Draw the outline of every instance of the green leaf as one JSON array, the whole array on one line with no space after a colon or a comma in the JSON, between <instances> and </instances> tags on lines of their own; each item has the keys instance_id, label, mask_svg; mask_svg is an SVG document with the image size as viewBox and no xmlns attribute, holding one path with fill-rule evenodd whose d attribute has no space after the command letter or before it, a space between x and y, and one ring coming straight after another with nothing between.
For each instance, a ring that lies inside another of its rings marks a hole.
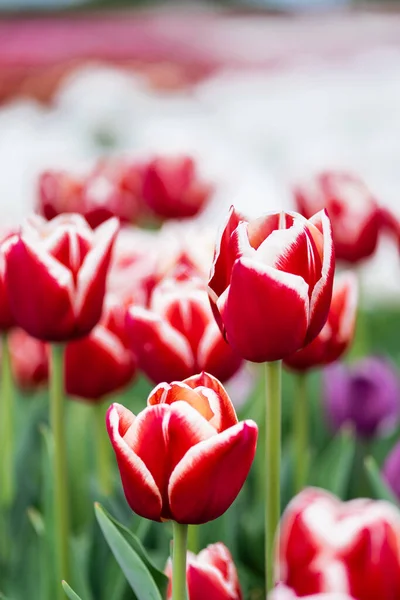
<instances>
[{"instance_id":1,"label":"green leaf","mask_svg":"<svg viewBox=\"0 0 400 600\"><path fill-rule=\"evenodd\" d=\"M72 589L65 581L62 581L62 586L66 594L70 600L82 600Z\"/></svg>"},{"instance_id":2,"label":"green leaf","mask_svg":"<svg viewBox=\"0 0 400 600\"><path fill-rule=\"evenodd\" d=\"M341 498L345 497L347 488L350 480L356 445L353 431L345 427L334 440L329 445L318 461L313 470L316 474L314 484L331 492Z\"/></svg>"},{"instance_id":3,"label":"green leaf","mask_svg":"<svg viewBox=\"0 0 400 600\"><path fill-rule=\"evenodd\" d=\"M390 489L384 481L382 477L378 466L375 460L371 455L365 459L364 464L366 473L371 486L378 499L388 501L398 506L399 503Z\"/></svg>"},{"instance_id":4,"label":"green leaf","mask_svg":"<svg viewBox=\"0 0 400 600\"><path fill-rule=\"evenodd\" d=\"M95 504L95 509L96 517L109 546L138 600L162 600L162 596L152 575L150 568L151 563L147 557L141 544L137 538L127 530L123 533L122 532L125 528L114 521L99 504ZM152 571L157 571L153 566ZM129 536L130 542L126 541Z\"/></svg>"}]
</instances>

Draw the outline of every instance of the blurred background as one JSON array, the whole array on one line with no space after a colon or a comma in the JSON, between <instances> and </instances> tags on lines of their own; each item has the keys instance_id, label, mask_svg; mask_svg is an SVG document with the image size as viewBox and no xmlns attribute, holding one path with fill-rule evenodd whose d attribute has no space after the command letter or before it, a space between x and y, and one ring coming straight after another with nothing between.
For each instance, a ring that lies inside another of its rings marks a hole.
<instances>
[{"instance_id":1,"label":"blurred background","mask_svg":"<svg viewBox=\"0 0 400 600\"><path fill-rule=\"evenodd\" d=\"M0 0L0 215L4 224L17 223L36 203L38 174L51 167L85 173L100 157L147 157L156 152L191 154L197 159L200 171L216 186L213 201L200 218L203 223L218 222L232 202L249 216L279 208L292 208L292 185L321 169L349 169L362 177L382 205L400 215L399 197L400 149L400 3L363 2L344 0L248 0L244 2L160 2L53 0ZM384 240L376 256L362 271L370 302L397 302L400 297L400 278L396 277L399 258L391 240Z\"/></svg>"}]
</instances>

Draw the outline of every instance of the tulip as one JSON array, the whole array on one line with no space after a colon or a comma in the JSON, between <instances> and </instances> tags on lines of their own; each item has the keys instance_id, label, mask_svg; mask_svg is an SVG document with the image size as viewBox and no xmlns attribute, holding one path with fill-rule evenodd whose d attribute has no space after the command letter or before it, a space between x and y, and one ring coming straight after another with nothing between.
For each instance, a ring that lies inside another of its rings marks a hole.
<instances>
[{"instance_id":1,"label":"tulip","mask_svg":"<svg viewBox=\"0 0 400 600\"><path fill-rule=\"evenodd\" d=\"M294 191L298 211L308 218L317 211L326 208L331 219L335 248L336 258L351 263L356 263L372 255L375 251L381 226L381 212L377 202L362 180L349 173L338 171L329 171L318 174L308 186L297 186Z\"/></svg>"},{"instance_id":2,"label":"tulip","mask_svg":"<svg viewBox=\"0 0 400 600\"><path fill-rule=\"evenodd\" d=\"M348 594L358 600L397 600L400 596L400 511L388 502L359 499L343 502L334 496L323 490L309 488L303 491L291 501L282 517L278 569L282 583L293 589L300 597L314 594L335 593Z\"/></svg>"},{"instance_id":3,"label":"tulip","mask_svg":"<svg viewBox=\"0 0 400 600\"><path fill-rule=\"evenodd\" d=\"M131 337L132 347L137 357L139 366L155 384L167 379L180 380L201 371L208 371L222 381L229 379L238 369L242 362L240 357L225 341L214 319L207 296L206 286L199 277L194 277L185 269L181 269L179 273L162 281L153 289L149 310L133 305L128 312L127 326Z\"/></svg>"},{"instance_id":4,"label":"tulip","mask_svg":"<svg viewBox=\"0 0 400 600\"><path fill-rule=\"evenodd\" d=\"M212 190L210 185L200 180L197 175L195 162L192 158L185 156L181 157L158 157L149 162L145 170L143 186L143 197L148 206L155 215L163 219L178 219L192 217L198 214L205 206L210 197Z\"/></svg>"},{"instance_id":5,"label":"tulip","mask_svg":"<svg viewBox=\"0 0 400 600\"><path fill-rule=\"evenodd\" d=\"M384 464L383 471L383 475L386 482L400 502L400 442L398 442L387 457Z\"/></svg>"},{"instance_id":6,"label":"tulip","mask_svg":"<svg viewBox=\"0 0 400 600\"><path fill-rule=\"evenodd\" d=\"M181 382L161 383L152 391L148 399L148 407L136 416L120 404L112 404L107 413L107 427L110 439L115 452L127 501L134 512L146 518L157 521L172 519L180 524L200 524L217 518L226 511L235 499L245 481L254 457L257 438L257 425L251 420L238 423L234 409L221 383L210 375L204 373Z\"/></svg>"},{"instance_id":7,"label":"tulip","mask_svg":"<svg viewBox=\"0 0 400 600\"><path fill-rule=\"evenodd\" d=\"M215 543L200 552L197 556L189 551L187 555L187 568L186 572L189 600L242 600L242 595L235 565L229 551L223 543ZM172 600L172 563L170 559L167 564L165 572L170 580L167 591L167 600Z\"/></svg>"},{"instance_id":8,"label":"tulip","mask_svg":"<svg viewBox=\"0 0 400 600\"><path fill-rule=\"evenodd\" d=\"M368 357L350 366L339 364L332 365L325 370L323 382L325 391L324 400L328 420L334 429L340 429L344 424L348 423L353 426L358 435L365 438L372 437L394 426L398 421L400 413L400 391L398 374L392 365L385 359L373 357Z\"/></svg>"},{"instance_id":9,"label":"tulip","mask_svg":"<svg viewBox=\"0 0 400 600\"><path fill-rule=\"evenodd\" d=\"M332 363L342 356L353 340L356 320L358 292L357 279L350 271L335 277L332 299L327 321L317 337L309 344L297 352L285 358L284 363L287 367L300 372L306 371L312 368Z\"/></svg>"},{"instance_id":10,"label":"tulip","mask_svg":"<svg viewBox=\"0 0 400 600\"><path fill-rule=\"evenodd\" d=\"M267 600L297 600L298 598L302 598L302 600L353 600L348 594L338 593L329 593L315 594L304 596L299 596L292 590L286 587L287 586L278 585L268 597Z\"/></svg>"},{"instance_id":11,"label":"tulip","mask_svg":"<svg viewBox=\"0 0 400 600\"><path fill-rule=\"evenodd\" d=\"M309 220L295 213L273 213L250 222L245 221L232 208L227 222L217 243L209 287L210 299L216 319L228 342L242 357L255 362L276 361L288 356L312 341L319 333L326 321L331 300L334 268L334 256L329 218L323 210Z\"/></svg>"},{"instance_id":12,"label":"tulip","mask_svg":"<svg viewBox=\"0 0 400 600\"><path fill-rule=\"evenodd\" d=\"M9 238L6 250L7 266L5 279L11 308L17 324L24 329L32 336L45 341L60 342L82 337L88 334L98 322L101 316L107 275L113 244L117 234L118 226L118 219L111 219L93 231L80 215L61 215L48 222L37 216L26 221L20 233Z\"/></svg>"},{"instance_id":13,"label":"tulip","mask_svg":"<svg viewBox=\"0 0 400 600\"><path fill-rule=\"evenodd\" d=\"M49 220L62 213L81 213L92 227L96 227L113 216L117 217L123 222L135 222L138 218L142 208L141 199L143 174L141 165L129 165L122 163L108 163L104 162L98 164L88 175L80 178L76 177L64 171L46 171L39 178L39 189L38 212Z\"/></svg>"},{"instance_id":14,"label":"tulip","mask_svg":"<svg viewBox=\"0 0 400 600\"><path fill-rule=\"evenodd\" d=\"M7 246L8 240L13 234L9 233L2 236L0 243L0 331L8 331L11 327L15 326L15 321L11 309L8 294L7 287L5 282L6 262L7 259L5 250Z\"/></svg>"},{"instance_id":15,"label":"tulip","mask_svg":"<svg viewBox=\"0 0 400 600\"><path fill-rule=\"evenodd\" d=\"M9 333L9 343L11 359L11 366L13 377L19 387L24 390L32 390L42 385L47 383L49 374L49 350L47 344L28 335L23 329L15 328Z\"/></svg>"}]
</instances>

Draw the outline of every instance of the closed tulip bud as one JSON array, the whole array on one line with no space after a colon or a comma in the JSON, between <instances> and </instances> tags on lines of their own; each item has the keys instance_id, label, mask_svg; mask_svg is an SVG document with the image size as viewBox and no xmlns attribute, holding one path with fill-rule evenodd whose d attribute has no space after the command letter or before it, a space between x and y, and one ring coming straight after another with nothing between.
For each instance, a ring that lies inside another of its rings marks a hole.
<instances>
[{"instance_id":1,"label":"closed tulip bud","mask_svg":"<svg viewBox=\"0 0 400 600\"><path fill-rule=\"evenodd\" d=\"M374 357L368 357L350 366L338 363L327 368L324 372L323 380L324 388L324 401L328 420L334 429L339 429L346 423L352 426L360 437L372 437L393 427L398 421L400 414L400 391L398 374L393 366L385 359Z\"/></svg>"},{"instance_id":2,"label":"closed tulip bud","mask_svg":"<svg viewBox=\"0 0 400 600\"><path fill-rule=\"evenodd\" d=\"M329 171L318 174L308 186L297 186L294 191L298 211L308 218L317 211L326 208L331 219L336 258L351 263L356 263L372 255L376 248L381 225L381 213L377 202L362 180L349 173L338 171Z\"/></svg>"},{"instance_id":3,"label":"closed tulip bud","mask_svg":"<svg viewBox=\"0 0 400 600\"><path fill-rule=\"evenodd\" d=\"M0 331L6 331L15 325L15 320L11 310L5 278L6 268L6 262L7 258L5 250L7 244L7 240L12 236L12 232L4 235L0 239Z\"/></svg>"},{"instance_id":4,"label":"closed tulip bud","mask_svg":"<svg viewBox=\"0 0 400 600\"><path fill-rule=\"evenodd\" d=\"M37 216L26 221L19 234L8 239L6 249L6 283L11 310L18 325L34 337L45 341L58 342L66 341L87 335L99 321L102 311L106 280L113 246L118 230L118 219L111 219L93 231L81 215L61 215L48 223Z\"/></svg>"},{"instance_id":5,"label":"closed tulip bud","mask_svg":"<svg viewBox=\"0 0 400 600\"><path fill-rule=\"evenodd\" d=\"M8 340L10 352L12 373L15 381L20 388L24 390L31 391L42 385L47 383L49 372L49 352L47 344L30 336L23 329L15 328L9 334Z\"/></svg>"},{"instance_id":6,"label":"closed tulip bud","mask_svg":"<svg viewBox=\"0 0 400 600\"><path fill-rule=\"evenodd\" d=\"M319 333L327 319L332 293L334 266L334 253L329 219L324 210L308 220L296 213L272 213L249 222L241 218L232 207L227 222L217 242L213 267L209 284L209 296L216 319L228 342L243 358L256 362L279 360L295 352L313 340Z\"/></svg>"},{"instance_id":7,"label":"closed tulip bud","mask_svg":"<svg viewBox=\"0 0 400 600\"><path fill-rule=\"evenodd\" d=\"M315 594L303 596L299 596L292 590L283 585L278 585L268 596L267 600L297 600L299 597L303 600L354 600L348 594L338 593L329 593Z\"/></svg>"},{"instance_id":8,"label":"closed tulip bud","mask_svg":"<svg viewBox=\"0 0 400 600\"><path fill-rule=\"evenodd\" d=\"M158 157L149 162L145 170L143 186L143 197L148 206L155 215L163 219L178 219L192 217L198 214L205 206L210 197L212 190L211 186L199 179L196 170L196 164L192 158L185 156L181 157Z\"/></svg>"},{"instance_id":9,"label":"closed tulip bud","mask_svg":"<svg viewBox=\"0 0 400 600\"><path fill-rule=\"evenodd\" d=\"M181 524L199 524L218 518L229 508L242 487L250 469L255 453L257 438L257 426L252 420L238 422L233 406L223 387L214 377L204 373L184 381L159 384L151 393L148 400L148 407L136 416L120 404L113 404L107 412L107 428L116 456L126 498L133 511L146 518L157 521L172 519Z\"/></svg>"},{"instance_id":10,"label":"closed tulip bud","mask_svg":"<svg viewBox=\"0 0 400 600\"><path fill-rule=\"evenodd\" d=\"M197 556L190 552L187 555L187 584L189 600L242 600L242 595L235 565L229 551L223 543L215 543L200 552ZM170 581L167 590L167 600L172 600L172 562L169 560L165 571Z\"/></svg>"},{"instance_id":11,"label":"closed tulip bud","mask_svg":"<svg viewBox=\"0 0 400 600\"><path fill-rule=\"evenodd\" d=\"M281 581L301 597L313 598L312 594L326 594L330 593L347 594L357 600L397 600L400 596L400 511L388 502L359 499L343 502L325 491L311 488L303 491L290 502L282 518L280 533L279 556L279 570Z\"/></svg>"},{"instance_id":12,"label":"closed tulip bud","mask_svg":"<svg viewBox=\"0 0 400 600\"><path fill-rule=\"evenodd\" d=\"M386 482L389 486L395 495L400 501L400 442L398 442L387 457L383 469L383 475Z\"/></svg>"},{"instance_id":13,"label":"closed tulip bud","mask_svg":"<svg viewBox=\"0 0 400 600\"><path fill-rule=\"evenodd\" d=\"M65 380L67 393L72 396L76 396L92 402L101 401L105 396L127 386L133 379L136 373L136 361L125 336L125 327L126 309L120 305L117 299L107 299L106 306L100 323L85 337L67 344L65 360Z\"/></svg>"},{"instance_id":14,"label":"closed tulip bud","mask_svg":"<svg viewBox=\"0 0 400 600\"><path fill-rule=\"evenodd\" d=\"M327 321L317 337L309 344L297 352L285 358L284 362L287 367L297 371L304 371L332 363L341 357L352 343L354 335L357 311L358 288L356 276L350 272L336 276L335 280L332 299Z\"/></svg>"},{"instance_id":15,"label":"closed tulip bud","mask_svg":"<svg viewBox=\"0 0 400 600\"><path fill-rule=\"evenodd\" d=\"M242 359L225 341L215 321L209 303L205 284L201 279L193 277L183 269L173 277L168 278L158 284L152 292L149 309L133 306L128 311L127 327L130 334L132 347L137 357L139 368L156 384L167 379L180 380L204 370L212 374L222 381L229 379L239 369Z\"/></svg>"}]
</instances>

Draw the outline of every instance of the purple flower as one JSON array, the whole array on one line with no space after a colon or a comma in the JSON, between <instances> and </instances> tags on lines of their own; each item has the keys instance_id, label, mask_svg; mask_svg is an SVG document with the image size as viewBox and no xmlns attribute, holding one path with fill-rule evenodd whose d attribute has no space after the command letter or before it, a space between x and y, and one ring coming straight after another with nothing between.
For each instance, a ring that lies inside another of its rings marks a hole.
<instances>
[{"instance_id":1,"label":"purple flower","mask_svg":"<svg viewBox=\"0 0 400 600\"><path fill-rule=\"evenodd\" d=\"M383 476L386 482L397 497L400 501L400 442L398 442L387 457L383 467Z\"/></svg>"},{"instance_id":2,"label":"purple flower","mask_svg":"<svg viewBox=\"0 0 400 600\"><path fill-rule=\"evenodd\" d=\"M352 425L359 437L372 437L394 426L399 419L400 411L400 384L398 375L393 365L386 359L375 357L368 357L349 366L338 362L324 370L325 406L328 420L331 426L336 430L346 423Z\"/></svg>"}]
</instances>

